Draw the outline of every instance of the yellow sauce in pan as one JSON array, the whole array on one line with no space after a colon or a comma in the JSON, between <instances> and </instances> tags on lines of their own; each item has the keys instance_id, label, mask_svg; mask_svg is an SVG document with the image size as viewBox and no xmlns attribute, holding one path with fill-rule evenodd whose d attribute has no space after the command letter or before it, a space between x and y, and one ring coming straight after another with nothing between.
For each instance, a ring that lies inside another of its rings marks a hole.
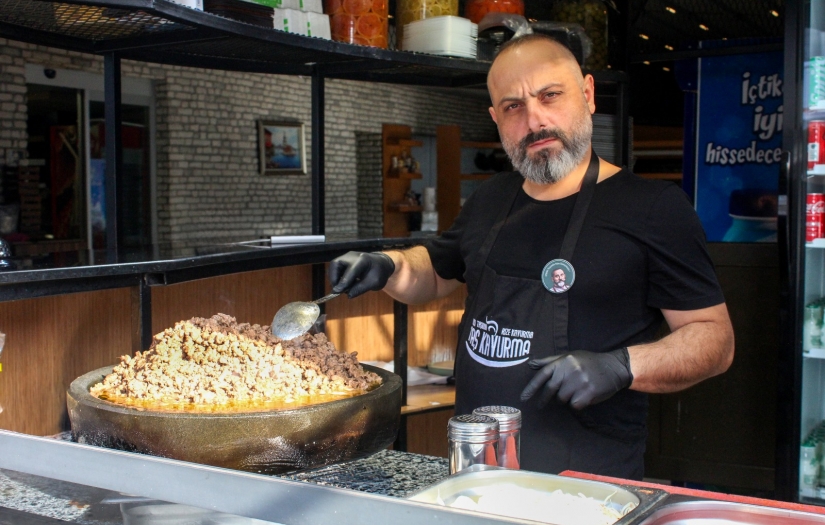
<instances>
[{"instance_id":1,"label":"yellow sauce in pan","mask_svg":"<svg viewBox=\"0 0 825 525\"><path fill-rule=\"evenodd\" d=\"M352 391L333 394L321 394L295 397L291 399L255 400L232 401L221 404L204 404L184 403L173 401L136 399L124 396L116 396L100 395L99 399L120 405L142 410L161 412L188 413L225 413L230 414L250 412L259 412L292 409L339 400L363 394L366 391ZM367 392L381 385L378 383L370 387Z\"/></svg>"}]
</instances>

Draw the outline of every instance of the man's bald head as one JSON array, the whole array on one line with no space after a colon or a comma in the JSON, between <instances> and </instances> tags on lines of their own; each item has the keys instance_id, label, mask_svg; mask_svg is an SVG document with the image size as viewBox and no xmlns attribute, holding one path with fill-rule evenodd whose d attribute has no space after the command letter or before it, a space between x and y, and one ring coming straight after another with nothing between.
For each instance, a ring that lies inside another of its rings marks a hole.
<instances>
[{"instance_id":1,"label":"man's bald head","mask_svg":"<svg viewBox=\"0 0 825 525\"><path fill-rule=\"evenodd\" d=\"M548 35L540 33L531 33L510 40L504 43L493 61L487 77L488 92L490 90L493 77L501 73L503 69L508 69L523 60L548 62L565 68L574 76L577 83L581 86L584 80L580 65L570 49Z\"/></svg>"},{"instance_id":2,"label":"man's bald head","mask_svg":"<svg viewBox=\"0 0 825 525\"><path fill-rule=\"evenodd\" d=\"M503 147L518 171L529 181L539 184L555 183L568 175L584 161L590 149L592 130L591 114L595 111L595 93L592 75L583 76L580 66L569 49L547 35L533 34L510 41L497 56L488 73L487 82L492 104L489 111L498 128Z\"/></svg>"}]
</instances>

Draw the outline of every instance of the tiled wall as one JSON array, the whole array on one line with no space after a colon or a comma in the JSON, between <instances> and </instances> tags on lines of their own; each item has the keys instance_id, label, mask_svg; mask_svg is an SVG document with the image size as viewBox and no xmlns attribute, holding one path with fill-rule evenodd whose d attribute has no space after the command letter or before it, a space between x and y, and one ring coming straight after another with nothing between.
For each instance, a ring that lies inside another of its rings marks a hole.
<instances>
[{"instance_id":1,"label":"tiled wall","mask_svg":"<svg viewBox=\"0 0 825 525\"><path fill-rule=\"evenodd\" d=\"M301 77L239 73L123 61L123 77L149 78L154 80L157 115L157 184L159 241L182 247L222 240L311 232L310 202L311 188L309 175L260 176L257 157L256 120L299 120L306 124L307 157L310 153L310 79ZM326 80L326 231L330 234L355 234L359 228L359 210L370 213L381 193L363 192L359 200L358 169L371 170L375 162L358 158L358 137L380 137L382 122L410 125L415 134L434 134L438 124L460 124L467 140L496 140L497 134L488 114L486 100L455 91L351 81ZM6 158L6 151L26 149L25 64L34 64L54 68L78 70L102 74L102 59L98 57L0 39L0 163ZM374 218L364 218L365 224Z\"/></svg>"}]
</instances>

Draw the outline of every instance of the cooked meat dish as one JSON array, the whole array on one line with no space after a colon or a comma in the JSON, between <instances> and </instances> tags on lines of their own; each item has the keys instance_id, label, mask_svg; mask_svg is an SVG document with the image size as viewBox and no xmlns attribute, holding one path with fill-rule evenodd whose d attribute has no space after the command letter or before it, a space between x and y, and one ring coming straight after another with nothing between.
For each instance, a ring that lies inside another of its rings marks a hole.
<instances>
[{"instance_id":1,"label":"cooked meat dish","mask_svg":"<svg viewBox=\"0 0 825 525\"><path fill-rule=\"evenodd\" d=\"M378 375L364 370L357 360L356 353L339 352L324 334L305 334L289 341L282 340L271 334L268 326L236 322L235 318L225 314L217 314L210 318L195 318L179 322L155 336L149 350L121 357L121 361L103 381L90 389L91 395L113 401L120 399L155 401L171 404L217 405L241 401L265 401L278 399L290 402L297 397L327 394L348 394L364 392L382 382Z\"/></svg>"}]
</instances>

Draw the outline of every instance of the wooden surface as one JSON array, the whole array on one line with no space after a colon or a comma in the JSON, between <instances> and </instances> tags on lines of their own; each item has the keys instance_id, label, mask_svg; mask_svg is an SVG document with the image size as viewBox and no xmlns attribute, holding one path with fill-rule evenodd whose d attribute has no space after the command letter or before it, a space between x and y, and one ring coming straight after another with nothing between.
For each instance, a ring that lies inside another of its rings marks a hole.
<instances>
[{"instance_id":1,"label":"wooden surface","mask_svg":"<svg viewBox=\"0 0 825 525\"><path fill-rule=\"evenodd\" d=\"M179 321L195 317L209 317L217 313L223 313L234 316L238 321L270 326L273 317L279 308L289 302L311 300L311 265L302 265L233 274L166 286L152 288L152 334L157 333Z\"/></svg>"},{"instance_id":2,"label":"wooden surface","mask_svg":"<svg viewBox=\"0 0 825 525\"><path fill-rule=\"evenodd\" d=\"M408 366L425 366L431 363L454 359L458 338L457 330L464 310L464 303L466 296L466 286L462 285L450 295L423 305L413 305L409 307L408 344Z\"/></svg>"},{"instance_id":3,"label":"wooden surface","mask_svg":"<svg viewBox=\"0 0 825 525\"><path fill-rule=\"evenodd\" d=\"M65 393L72 380L85 373L103 366L116 364L120 355L130 353L130 289L126 288L0 303L0 328L6 335L6 345L0 357L3 367L0 373L0 404L4 409L0 416L0 428L35 435L51 435L69 428Z\"/></svg>"},{"instance_id":4,"label":"wooden surface","mask_svg":"<svg viewBox=\"0 0 825 525\"><path fill-rule=\"evenodd\" d=\"M445 409L411 416L407 417L407 451L412 453L423 454L440 457L447 457L447 427L449 419L455 414L453 409Z\"/></svg>"},{"instance_id":5,"label":"wooden surface","mask_svg":"<svg viewBox=\"0 0 825 525\"><path fill-rule=\"evenodd\" d=\"M409 236L408 215L393 208L397 204L404 202L406 192L411 188L410 179L406 177L393 176L391 172L391 158L395 156L400 158L403 152L410 153L410 148L418 142L410 140L412 134L410 126L391 124L383 124L382 129L383 217L383 237L404 237Z\"/></svg>"},{"instance_id":6,"label":"wooden surface","mask_svg":"<svg viewBox=\"0 0 825 525\"><path fill-rule=\"evenodd\" d=\"M411 414L442 408L452 408L455 403L455 386L451 385L420 385L409 387L407 393L407 404L401 410L402 415Z\"/></svg>"},{"instance_id":7,"label":"wooden surface","mask_svg":"<svg viewBox=\"0 0 825 525\"><path fill-rule=\"evenodd\" d=\"M394 334L392 310L393 300L383 292L365 294L354 299L343 296L327 303L326 333L336 347L351 352L356 350L360 361L391 361L393 357L393 340ZM452 359L457 342L457 328L463 312L466 287L462 286L447 297L422 305L409 306L408 331L408 366L425 366L429 363Z\"/></svg>"},{"instance_id":8,"label":"wooden surface","mask_svg":"<svg viewBox=\"0 0 825 525\"><path fill-rule=\"evenodd\" d=\"M437 162L437 197L438 227L439 231L445 231L452 225L461 208L461 131L459 126L453 125L443 125L436 128Z\"/></svg>"},{"instance_id":9,"label":"wooden surface","mask_svg":"<svg viewBox=\"0 0 825 525\"><path fill-rule=\"evenodd\" d=\"M359 361L393 361L393 331L392 299L383 292L367 293L354 299L342 296L326 304L326 334L337 348L350 352L357 351Z\"/></svg>"}]
</instances>

